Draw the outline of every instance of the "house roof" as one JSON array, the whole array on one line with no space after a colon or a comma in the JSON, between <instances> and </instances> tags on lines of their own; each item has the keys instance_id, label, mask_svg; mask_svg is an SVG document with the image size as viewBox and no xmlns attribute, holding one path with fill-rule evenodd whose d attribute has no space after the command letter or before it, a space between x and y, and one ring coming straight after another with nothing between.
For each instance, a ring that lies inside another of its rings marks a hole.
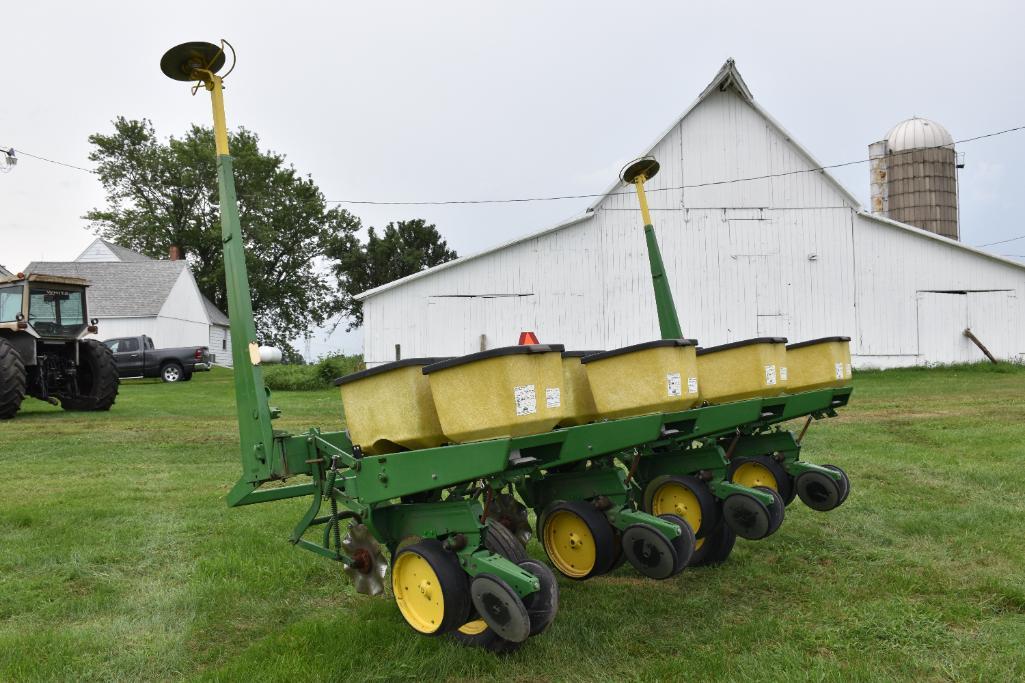
<instances>
[{"instance_id":1,"label":"house roof","mask_svg":"<svg viewBox=\"0 0 1025 683\"><path fill-rule=\"evenodd\" d=\"M81 266L90 266L89 271L94 266L106 267L115 264L167 264L174 263L185 264L185 261L175 261L157 260L107 240L98 237L76 259L74 263ZM119 295L109 308L121 311L127 310L152 309L155 300L163 289L163 284L157 284L149 293L137 298L142 299L133 303L126 299L136 296L127 293L119 287ZM206 297L202 295L203 304L212 325L229 326L229 318L222 312ZM143 265L139 269L125 268L110 272L112 278L122 278L129 282L135 282L135 278L150 271ZM111 253L112 261L80 261L88 253L98 244L103 245ZM153 313L111 313L97 312L97 315L108 315L114 317L131 317L135 315L156 315L167 297L169 287ZM107 296L105 292L94 289L92 296L97 298L92 307L108 308ZM165 269L167 275L172 271L165 266L152 266L152 269ZM182 266L177 266L174 272L180 273ZM42 265L51 269L51 262ZM172 286L177 277L170 282ZM145 287L147 283L140 283Z\"/></svg>"},{"instance_id":2,"label":"house roof","mask_svg":"<svg viewBox=\"0 0 1025 683\"><path fill-rule=\"evenodd\" d=\"M758 113L807 159L811 166L836 188L856 213L893 227L903 229L928 239L933 238L984 257L1025 269L1025 265L906 224L872 214L864 210L857 198L848 190L805 148L773 117L758 104L740 74L733 59L729 57L709 84L692 104L638 156L646 156L709 96L717 92L732 90ZM608 195L619 190L622 184L618 179L597 199L588 207L585 213L527 235L482 251L444 263L366 291L354 296L360 301L406 283L490 254L578 223L594 215L594 211Z\"/></svg>"},{"instance_id":3,"label":"house roof","mask_svg":"<svg viewBox=\"0 0 1025 683\"><path fill-rule=\"evenodd\" d=\"M180 275L187 266L186 261L168 261L148 259L144 261L124 262L31 262L25 272L84 278L92 284L89 293L90 313L99 317L149 317L158 315Z\"/></svg>"},{"instance_id":4,"label":"house roof","mask_svg":"<svg viewBox=\"0 0 1025 683\"><path fill-rule=\"evenodd\" d=\"M4 266L0 265L0 276L10 276L14 274L7 270Z\"/></svg>"},{"instance_id":5,"label":"house roof","mask_svg":"<svg viewBox=\"0 0 1025 683\"><path fill-rule=\"evenodd\" d=\"M208 316L212 324L223 326L229 326L230 322L229 317L219 310L214 303L210 301L207 297L201 295Z\"/></svg>"}]
</instances>

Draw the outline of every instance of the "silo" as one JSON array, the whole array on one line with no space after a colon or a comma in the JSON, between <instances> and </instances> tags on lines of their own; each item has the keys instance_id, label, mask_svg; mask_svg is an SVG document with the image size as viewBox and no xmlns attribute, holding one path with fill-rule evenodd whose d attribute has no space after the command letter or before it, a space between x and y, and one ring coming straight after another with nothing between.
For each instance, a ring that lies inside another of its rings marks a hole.
<instances>
[{"instance_id":1,"label":"silo","mask_svg":"<svg viewBox=\"0 0 1025 683\"><path fill-rule=\"evenodd\" d=\"M942 126L928 119L915 117L895 125L883 140L870 145L872 205L872 212L954 239L959 239L958 216L957 162L952 135Z\"/></svg>"}]
</instances>

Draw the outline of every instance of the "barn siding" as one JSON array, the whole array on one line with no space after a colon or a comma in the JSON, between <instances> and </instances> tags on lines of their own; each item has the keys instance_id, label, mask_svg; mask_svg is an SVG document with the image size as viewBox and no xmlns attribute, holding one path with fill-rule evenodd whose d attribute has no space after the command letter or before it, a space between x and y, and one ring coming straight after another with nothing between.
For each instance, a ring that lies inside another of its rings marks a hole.
<instances>
[{"instance_id":1,"label":"barn siding","mask_svg":"<svg viewBox=\"0 0 1025 683\"><path fill-rule=\"evenodd\" d=\"M805 172L819 166L762 113L732 90L709 94L649 152L661 162L660 174L647 184L657 234L685 334L707 346L756 336L781 335L796 340L841 334L851 336L856 365L864 366L910 365L939 360L920 355L919 335L950 335L950 329L919 328L919 292L930 289L1003 290L1007 299L980 298L965 312L966 326L973 312L995 348L1011 356L1025 352L1020 302L1025 301L1025 271L861 214L849 195L822 172ZM364 302L364 353L369 365L395 360L395 344L401 344L402 357L458 355L479 350L482 333L489 348L515 343L520 330L534 330L541 340L579 349L612 348L657 338L659 332L637 200L630 188L619 187L596 204L589 218L372 294ZM1020 303L1003 323L994 314L1001 301ZM725 185L718 180L773 176ZM963 339L944 339L943 344L960 345Z\"/></svg>"}]
</instances>

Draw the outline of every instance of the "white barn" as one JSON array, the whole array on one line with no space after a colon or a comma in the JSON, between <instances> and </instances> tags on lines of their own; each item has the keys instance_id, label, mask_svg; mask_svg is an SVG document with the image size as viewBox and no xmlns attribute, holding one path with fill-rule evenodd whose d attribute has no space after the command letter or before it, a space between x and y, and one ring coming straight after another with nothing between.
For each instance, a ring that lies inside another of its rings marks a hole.
<instances>
[{"instance_id":1,"label":"white barn","mask_svg":"<svg viewBox=\"0 0 1025 683\"><path fill-rule=\"evenodd\" d=\"M1023 265L896 221L872 215L805 150L755 100L730 59L699 98L647 151L661 163L661 172L647 184L654 222L685 335L706 346L760 336L786 336L792 341L835 335L850 335L855 366L887 367L983 360L985 356L962 334L967 327L999 358L1021 360L1025 354L1025 269ZM370 366L403 357L457 355L515 343L520 330L534 330L542 342L563 343L570 349L608 349L658 338L659 333L639 210L631 188L617 183L579 217L479 254L464 257L360 294L364 307L364 356ZM723 179L760 178L748 181L715 184Z\"/></svg>"},{"instance_id":2,"label":"white barn","mask_svg":"<svg viewBox=\"0 0 1025 683\"><path fill-rule=\"evenodd\" d=\"M88 294L89 315L98 319L101 339L129 336L148 335L159 348L197 345L208 346L218 365L231 366L229 318L201 293L186 261L153 259L105 240L96 239L73 262L32 262L25 271L81 277L91 282Z\"/></svg>"}]
</instances>

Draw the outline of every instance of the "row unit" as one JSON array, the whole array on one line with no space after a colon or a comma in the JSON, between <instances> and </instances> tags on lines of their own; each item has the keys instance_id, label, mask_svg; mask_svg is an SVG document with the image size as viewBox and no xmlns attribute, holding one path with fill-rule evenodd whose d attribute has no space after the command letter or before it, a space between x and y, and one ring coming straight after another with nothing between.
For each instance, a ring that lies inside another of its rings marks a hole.
<instances>
[{"instance_id":1,"label":"row unit","mask_svg":"<svg viewBox=\"0 0 1025 683\"><path fill-rule=\"evenodd\" d=\"M559 427L654 413L683 411L702 403L714 404L849 384L851 375L849 337L829 337L788 345L784 337L764 337L701 349L693 339L658 340L609 351L565 351L561 345L525 345L499 348L454 358L413 358L382 365L338 378L351 441L370 455L496 438L532 435Z\"/></svg>"}]
</instances>

